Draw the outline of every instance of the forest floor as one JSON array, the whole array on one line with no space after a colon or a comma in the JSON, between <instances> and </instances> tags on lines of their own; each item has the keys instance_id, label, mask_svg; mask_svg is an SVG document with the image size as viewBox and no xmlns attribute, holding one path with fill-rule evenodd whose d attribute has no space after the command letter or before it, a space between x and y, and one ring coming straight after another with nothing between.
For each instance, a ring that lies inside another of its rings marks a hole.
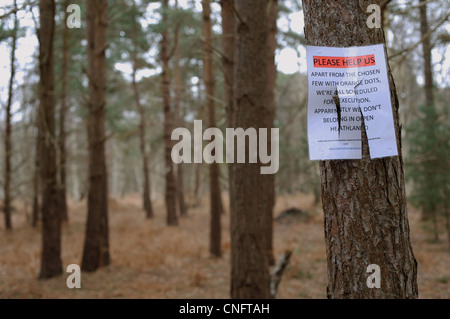
<instances>
[{"instance_id":1,"label":"forest floor","mask_svg":"<svg viewBox=\"0 0 450 319\"><path fill-rule=\"evenodd\" d=\"M10 233L4 230L3 217L0 223L0 298L181 298L229 298L230 248L228 214L223 215L223 257L219 259L211 258L208 252L209 226L208 203L205 199L200 207L189 211L189 217L181 219L178 227L166 227L163 201L154 201L155 218L147 221L140 205L140 199L138 195L110 201L110 248L112 264L94 273L82 273L82 289L68 289L66 283L67 273L54 279L42 281L37 280L40 264L41 235L39 230L31 228L23 212L16 212L13 217L14 230ZM305 213L298 217L287 217L275 222L275 254L277 258L287 249L294 251L279 288L278 298L326 298L327 275L322 212L320 207L314 206L311 195L278 196L275 212L275 216L292 207L297 207ZM419 213L409 208L409 214L413 249L419 264L418 273L419 298L450 298L450 254L443 232L441 242L435 243L430 240L432 236L420 219ZM86 214L86 202L70 203L70 223L63 225L62 246L62 258L64 269L70 264L81 264Z\"/></svg>"}]
</instances>

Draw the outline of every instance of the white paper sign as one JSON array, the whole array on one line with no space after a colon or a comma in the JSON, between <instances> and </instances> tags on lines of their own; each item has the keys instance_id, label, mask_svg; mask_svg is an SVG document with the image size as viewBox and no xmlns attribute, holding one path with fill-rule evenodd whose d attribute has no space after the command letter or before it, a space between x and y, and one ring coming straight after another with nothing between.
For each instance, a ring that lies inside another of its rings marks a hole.
<instances>
[{"instance_id":1,"label":"white paper sign","mask_svg":"<svg viewBox=\"0 0 450 319\"><path fill-rule=\"evenodd\" d=\"M385 53L383 44L369 46L341 48L311 46L307 46L308 86L308 131L310 155L310 160L362 159L361 143L361 128L364 123L368 139L371 159L398 155L386 63Z\"/></svg>"}]
</instances>

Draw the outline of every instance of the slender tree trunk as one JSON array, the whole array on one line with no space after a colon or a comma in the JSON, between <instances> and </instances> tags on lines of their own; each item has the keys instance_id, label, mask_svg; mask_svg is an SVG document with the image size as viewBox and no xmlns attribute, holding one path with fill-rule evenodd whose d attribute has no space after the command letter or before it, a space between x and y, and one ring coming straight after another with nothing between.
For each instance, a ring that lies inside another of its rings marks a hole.
<instances>
[{"instance_id":1,"label":"slender tree trunk","mask_svg":"<svg viewBox=\"0 0 450 319\"><path fill-rule=\"evenodd\" d=\"M40 167L39 169L40 163L40 156L41 158L40 149L40 142L41 138L40 136L41 132L39 121L40 123L40 117L38 113L37 118L37 123L36 125L38 129L38 135L36 138L34 166L33 177L33 187L32 210L32 216L31 225L34 229L36 227L39 220L39 214L40 210L39 203L39 195Z\"/></svg>"},{"instance_id":2,"label":"slender tree trunk","mask_svg":"<svg viewBox=\"0 0 450 319\"><path fill-rule=\"evenodd\" d=\"M433 211L428 213L427 215L431 216L432 221L433 225L433 229L434 239L435 242L439 242L439 231L438 222L438 218L436 210Z\"/></svg>"},{"instance_id":3,"label":"slender tree trunk","mask_svg":"<svg viewBox=\"0 0 450 319\"><path fill-rule=\"evenodd\" d=\"M235 27L234 4L234 0L221 0L222 32L222 64L224 80L224 94L226 107L227 121L227 128L235 128L235 115L233 101L233 91L234 69L234 49ZM231 203L232 188L234 187L233 170L231 165L228 165L228 187L230 202Z\"/></svg>"},{"instance_id":4,"label":"slender tree trunk","mask_svg":"<svg viewBox=\"0 0 450 319\"><path fill-rule=\"evenodd\" d=\"M208 113L208 127L215 127L216 125L214 97L215 95L215 83L213 65L213 55L212 32L210 0L202 0L203 16L203 35L204 39L203 48L203 77L205 85L206 97L206 109ZM219 181L219 167L217 163L209 164L210 180L210 253L216 257L221 257L221 214L222 210L221 205L221 195Z\"/></svg>"},{"instance_id":5,"label":"slender tree trunk","mask_svg":"<svg viewBox=\"0 0 450 319\"><path fill-rule=\"evenodd\" d=\"M59 196L58 203L58 209L60 213L62 221L68 221L68 213L66 191L66 133L65 126L67 106L67 81L69 57L69 29L66 23L64 23L63 46L62 74L61 75L62 86L61 91L60 119L59 124L59 137L58 141L59 151L59 183L58 192ZM69 0L65 0L65 9L70 5ZM69 14L69 13L66 11L65 18L66 22Z\"/></svg>"},{"instance_id":6,"label":"slender tree trunk","mask_svg":"<svg viewBox=\"0 0 450 319\"><path fill-rule=\"evenodd\" d=\"M267 49L268 49L267 76L267 101L268 117L267 128L269 129L274 126L275 118L275 92L277 76L277 68L275 62L275 52L277 45L276 35L277 33L278 1L279 0L268 0L269 14L269 27ZM273 210L275 203L275 174L265 176L267 190L267 215L266 213L267 221L267 239L268 247L269 265L275 265L275 259L273 249ZM271 134L267 134L268 144L268 149L271 149Z\"/></svg>"},{"instance_id":7,"label":"slender tree trunk","mask_svg":"<svg viewBox=\"0 0 450 319\"><path fill-rule=\"evenodd\" d=\"M180 216L184 217L188 216L187 206L185 201L184 190L184 170L183 165L182 163L177 165L177 193L179 208Z\"/></svg>"},{"instance_id":8,"label":"slender tree trunk","mask_svg":"<svg viewBox=\"0 0 450 319\"><path fill-rule=\"evenodd\" d=\"M450 213L448 207L448 199L446 199L446 201L444 205L444 210L446 222L447 237L448 243L448 247L450 250Z\"/></svg>"},{"instance_id":9,"label":"slender tree trunk","mask_svg":"<svg viewBox=\"0 0 450 319\"><path fill-rule=\"evenodd\" d=\"M363 129L363 160L324 161L320 163L328 271L328 286L327 290L329 298L418 298L417 282L417 263L412 250L409 233L402 156L370 160L367 137ZM372 3L380 5L380 1L351 1L343 2L311 0L303 0L306 40L308 45L335 47L359 46L385 43L383 29L367 29L366 22L368 16L365 12L368 5ZM401 140L398 112L398 101L394 81L388 68L395 125L399 150L401 155ZM370 289L367 285L367 267L372 264L378 264L381 270L381 289Z\"/></svg>"},{"instance_id":10,"label":"slender tree trunk","mask_svg":"<svg viewBox=\"0 0 450 319\"><path fill-rule=\"evenodd\" d=\"M13 87L16 70L15 65L17 41L17 34L18 24L17 11L14 14L14 27L11 47L10 70L11 71L8 89L8 98L6 107L5 132L5 139L4 143L5 149L4 193L4 205L5 226L7 230L12 230L11 215L11 168L12 146L11 142L12 136L11 117L11 113L13 94ZM17 9L17 2L14 0L14 8Z\"/></svg>"},{"instance_id":11,"label":"slender tree trunk","mask_svg":"<svg viewBox=\"0 0 450 319\"><path fill-rule=\"evenodd\" d=\"M82 264L82 271L94 271L99 268L110 264L108 218L108 190L105 148L105 101L106 79L106 57L105 53L107 46L108 0L86 0L88 52L89 102L88 134L89 154L89 179L88 202L88 214Z\"/></svg>"},{"instance_id":12,"label":"slender tree trunk","mask_svg":"<svg viewBox=\"0 0 450 319\"><path fill-rule=\"evenodd\" d=\"M57 175L55 125L54 74L54 65L53 50L55 26L54 15L55 17L55 4L54 0L41 0L39 4L40 14L40 27L39 31L40 51L39 57L40 77L39 91L40 93L40 110L39 114L40 120L41 138L40 142L42 193L42 216L43 220L42 241L43 244L42 249L41 268L39 278L44 279L51 278L62 274L61 251L61 233L60 216L58 210Z\"/></svg>"},{"instance_id":13,"label":"slender tree trunk","mask_svg":"<svg viewBox=\"0 0 450 319\"><path fill-rule=\"evenodd\" d=\"M420 24L421 34L424 39L422 43L424 73L425 83L424 85L426 105L428 107L434 108L433 82L433 75L432 66L431 53L432 47L430 37L425 36L429 33L429 28L427 16L427 0L419 0L420 20Z\"/></svg>"},{"instance_id":14,"label":"slender tree trunk","mask_svg":"<svg viewBox=\"0 0 450 319\"><path fill-rule=\"evenodd\" d=\"M196 164L194 167L195 170L194 175L195 173L194 180L194 195L193 193L194 201L194 207L198 207L199 206L201 202L200 197L202 177L202 164ZM202 105L201 88L201 83L202 82L198 81L196 89L197 89L197 103L198 105ZM202 120L203 122L204 116L204 108L200 106L197 110L197 114L196 118Z\"/></svg>"},{"instance_id":15,"label":"slender tree trunk","mask_svg":"<svg viewBox=\"0 0 450 319\"><path fill-rule=\"evenodd\" d=\"M182 86L180 64L179 41L179 25L177 25L175 29L174 36L175 40L174 47L174 109L174 119L177 126L183 126L183 121L180 107L181 105ZM181 163L176 165L177 170L176 179L177 186L176 184L178 204L180 216L187 217L187 209L185 201L184 190L184 176L183 163Z\"/></svg>"},{"instance_id":16,"label":"slender tree trunk","mask_svg":"<svg viewBox=\"0 0 450 319\"><path fill-rule=\"evenodd\" d=\"M243 164L232 164L234 184L231 196L231 280L231 298L270 298L269 285L269 263L267 249L267 221L266 214L269 203L265 194L265 176L260 173L261 163L247 163ZM269 115L266 92L268 84L267 77L267 53L268 23L267 1L255 0L235 1L236 13L240 18L236 26L235 52L234 59L235 63L234 88L234 104L236 115L236 126L244 129L253 128L258 130L266 127ZM245 153L249 154L248 142Z\"/></svg>"},{"instance_id":17,"label":"slender tree trunk","mask_svg":"<svg viewBox=\"0 0 450 319\"><path fill-rule=\"evenodd\" d=\"M162 79L163 107L164 105L164 132L165 154L165 171L166 169L165 178L166 176L165 198L167 213L167 225L172 226L178 225L178 220L176 212L176 187L173 163L171 157L171 152L172 146L171 135L173 112L171 111L170 90L169 48L168 15L167 17L168 4L168 0L163 0L163 7L162 22L165 27L164 31L162 32L161 53L161 59L163 64Z\"/></svg>"},{"instance_id":18,"label":"slender tree trunk","mask_svg":"<svg viewBox=\"0 0 450 319\"><path fill-rule=\"evenodd\" d=\"M151 194L151 188L149 168L148 166L149 160L147 151L146 146L146 117L145 110L143 106L140 101L140 96L138 86L136 81L137 67L138 62L137 51L136 46L133 52L133 70L132 83L136 106L137 106L140 117L139 133L140 143L140 148L143 164L143 206L146 213L146 218L149 219L153 218L153 209L150 196Z\"/></svg>"},{"instance_id":19,"label":"slender tree trunk","mask_svg":"<svg viewBox=\"0 0 450 319\"><path fill-rule=\"evenodd\" d=\"M422 42L424 77L425 81L424 85L425 99L425 103L426 107L431 108L435 107L434 103L433 84L433 76L431 56L432 45L431 44L430 37L428 36L429 28L427 16L427 0L418 0L419 9L420 13L420 24L421 36L425 38ZM422 220L433 220L433 224L435 237L437 233L435 221L436 217L436 209L423 209L422 212ZM429 125L435 125L435 119L431 117Z\"/></svg>"},{"instance_id":20,"label":"slender tree trunk","mask_svg":"<svg viewBox=\"0 0 450 319\"><path fill-rule=\"evenodd\" d=\"M200 196L201 176L201 166L200 164L196 164L194 170L195 168L194 177L194 195L193 193L194 199L194 205L193 205L196 209L200 204Z\"/></svg>"}]
</instances>

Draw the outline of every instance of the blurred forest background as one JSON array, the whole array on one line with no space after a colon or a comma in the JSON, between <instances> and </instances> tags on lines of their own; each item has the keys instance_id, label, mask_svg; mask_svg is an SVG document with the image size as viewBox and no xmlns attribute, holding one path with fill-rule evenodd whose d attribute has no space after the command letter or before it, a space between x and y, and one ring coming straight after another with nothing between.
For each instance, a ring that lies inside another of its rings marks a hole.
<instances>
[{"instance_id":1,"label":"blurred forest background","mask_svg":"<svg viewBox=\"0 0 450 319\"><path fill-rule=\"evenodd\" d=\"M54 74L54 134L50 144L55 146L58 193L58 213L61 219L61 256L63 273L47 281L37 280L42 256L42 166L41 144L44 138L39 135L39 43L36 30L40 19L39 2L30 0L2 0L0 7L0 190L0 298L227 298L229 294L231 244L229 230L229 172L225 163L215 166L218 185L213 186L220 195L219 239L210 238L211 176L213 170L208 164L180 164L170 169L176 205L170 217L167 206L167 132L176 127L187 127L192 133L194 120L200 119L224 130L227 126L226 40L222 31L223 21L221 1L177 0L164 1L132 0L108 1L106 48L106 84L104 126L109 215L108 219L110 266L91 269L83 256L84 269L91 271L82 275L82 289L67 290L65 268L70 264L82 264L87 221L89 185L89 140L94 136L89 118L89 72L86 31L86 2L56 0L53 60ZM412 245L418 264L419 296L423 298L450 298L450 120L449 107L450 95L449 2L445 0L426 1L426 5L416 0L391 0L383 9L383 22L390 63L398 93ZM278 1L275 61L278 66L275 94L275 127L280 128L280 168L275 177L276 198L274 208L273 254L276 260L287 250L293 254L279 286L278 298L326 298L327 271L320 192L319 164L309 160L306 129L307 101L306 51L301 0ZM81 28L68 28L66 9L72 2L81 6ZM205 17L205 1L211 10L209 28ZM219 252L210 247L210 241L219 240Z\"/></svg>"}]
</instances>

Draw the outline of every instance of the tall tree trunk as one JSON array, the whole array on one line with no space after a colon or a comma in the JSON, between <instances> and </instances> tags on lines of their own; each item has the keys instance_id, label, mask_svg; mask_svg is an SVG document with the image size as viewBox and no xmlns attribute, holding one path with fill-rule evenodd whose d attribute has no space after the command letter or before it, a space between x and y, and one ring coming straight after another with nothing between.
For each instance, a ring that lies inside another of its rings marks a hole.
<instances>
[{"instance_id":1,"label":"tall tree trunk","mask_svg":"<svg viewBox=\"0 0 450 319\"><path fill-rule=\"evenodd\" d=\"M213 53L212 32L210 0L202 0L203 16L203 35L204 39L203 48L203 78L205 86L206 96L206 109L208 113L208 127L212 128L216 126L215 105L214 101L215 91L215 83L213 65ZM219 182L219 165L215 162L209 165L210 179L210 253L216 257L221 257L221 214L222 210L221 205L221 194Z\"/></svg>"},{"instance_id":2,"label":"tall tree trunk","mask_svg":"<svg viewBox=\"0 0 450 319\"><path fill-rule=\"evenodd\" d=\"M106 57L105 53L107 46L108 0L86 0L88 53L89 101L88 135L89 153L89 179L88 202L88 214L82 264L82 271L94 271L99 268L110 264L108 218L108 189L105 150L105 101L106 79Z\"/></svg>"},{"instance_id":3,"label":"tall tree trunk","mask_svg":"<svg viewBox=\"0 0 450 319\"><path fill-rule=\"evenodd\" d=\"M407 213L403 165L401 156L370 160L366 133L363 129L362 140L363 160L322 161L320 164L326 246L328 266L328 298L418 298L417 282L417 264L411 246ZM374 2L373 0L338 2L333 1L303 0L306 40L308 45L335 47L359 46L385 43L383 29L367 29L366 22L368 16L365 12L368 5L372 3L380 5L380 0ZM398 101L394 82L390 70L388 70L395 125L399 151L401 155L401 139L398 112ZM378 264L381 270L381 289L370 289L367 285L367 267L372 264Z\"/></svg>"},{"instance_id":4,"label":"tall tree trunk","mask_svg":"<svg viewBox=\"0 0 450 319\"><path fill-rule=\"evenodd\" d=\"M36 227L39 219L39 214L40 210L39 203L39 185L40 177L39 179L40 173L40 156L41 158L40 149L40 144L41 136L40 138L41 131L39 121L40 123L40 117L38 113L37 117L36 126L38 129L38 135L36 139L34 166L33 177L33 186L32 209L32 216L31 225L34 229Z\"/></svg>"},{"instance_id":5,"label":"tall tree trunk","mask_svg":"<svg viewBox=\"0 0 450 319\"><path fill-rule=\"evenodd\" d=\"M5 149L4 193L4 207L5 225L6 229L10 230L12 229L11 216L11 165L12 149L11 138L12 140L11 114L13 94L13 87L16 70L15 65L17 41L17 36L18 22L17 13L15 10L14 15L14 27L11 47L10 70L11 71L8 89L8 98L6 108L5 128L6 126L4 143ZM14 1L14 8L17 9L17 1Z\"/></svg>"},{"instance_id":6,"label":"tall tree trunk","mask_svg":"<svg viewBox=\"0 0 450 319\"><path fill-rule=\"evenodd\" d=\"M430 36L427 36L429 29L428 21L427 16L427 0L418 0L419 9L420 13L420 25L421 35L424 39L422 43L423 60L424 76L425 81L424 85L425 99L425 103L426 107L431 108L435 107L434 103L433 84L433 76L431 56L432 44L431 46ZM435 225L436 213L436 209L422 209L422 220L433 220L433 225L435 236L437 238L437 230ZM435 119L431 117L429 125L435 125Z\"/></svg>"},{"instance_id":7,"label":"tall tree trunk","mask_svg":"<svg viewBox=\"0 0 450 319\"><path fill-rule=\"evenodd\" d=\"M42 250L41 267L39 277L41 279L51 278L62 274L61 251L61 233L60 216L58 212L57 173L56 153L55 124L54 77L54 63L53 52L55 25L55 4L54 0L42 0L39 2L40 16L40 27L39 31L40 51L39 57L40 77L39 87L40 99L39 115L40 119L41 138L40 142L42 193L42 216L43 220L42 241L43 245Z\"/></svg>"},{"instance_id":8,"label":"tall tree trunk","mask_svg":"<svg viewBox=\"0 0 450 319\"><path fill-rule=\"evenodd\" d=\"M235 128L235 115L233 101L233 91L234 69L234 49L235 27L234 4L234 0L221 0L222 32L222 64L224 80L224 94L226 107L227 121L227 127L231 128ZM228 187L230 202L231 204L231 196L234 183L232 166L228 164Z\"/></svg>"},{"instance_id":9,"label":"tall tree trunk","mask_svg":"<svg viewBox=\"0 0 450 319\"><path fill-rule=\"evenodd\" d=\"M179 35L179 31L180 25L178 24L175 29L174 34L175 41L174 42L174 106L174 119L177 126L183 126L183 121L180 107L181 105L182 86L180 64ZM180 216L187 216L187 210L184 193L184 176L183 163L181 163L176 165L177 170L176 177L176 187L178 203L179 210ZM178 6L178 1L176 1L176 5Z\"/></svg>"},{"instance_id":10,"label":"tall tree trunk","mask_svg":"<svg viewBox=\"0 0 450 319\"><path fill-rule=\"evenodd\" d=\"M140 144L140 149L142 158L143 166L143 206L146 213L146 218L149 219L153 218L153 209L150 196L151 196L151 189L149 168L148 166L149 160L147 151L146 146L146 117L145 110L143 106L140 101L140 96L136 78L138 67L138 60L136 44L133 53L133 68L132 83L135 100L138 110L140 118L139 132Z\"/></svg>"},{"instance_id":11,"label":"tall tree trunk","mask_svg":"<svg viewBox=\"0 0 450 319\"><path fill-rule=\"evenodd\" d=\"M63 49L62 71L61 78L62 83L61 94L60 116L59 127L59 137L58 141L59 157L59 167L58 208L62 221L68 221L67 201L66 192L66 133L65 126L67 106L67 81L69 57L69 29L66 22L64 23L63 46L62 51ZM70 5L69 0L65 0L65 9ZM65 14L65 22L70 14L67 11Z\"/></svg>"},{"instance_id":12,"label":"tall tree trunk","mask_svg":"<svg viewBox=\"0 0 450 319\"><path fill-rule=\"evenodd\" d=\"M429 28L427 16L427 0L419 0L420 20L420 24L421 34L424 39L422 43L424 74L425 82L424 86L425 94L425 102L427 107L434 108L433 82L433 75L432 66L431 53L432 47L430 37L425 35L427 35L429 31Z\"/></svg>"},{"instance_id":13,"label":"tall tree trunk","mask_svg":"<svg viewBox=\"0 0 450 319\"><path fill-rule=\"evenodd\" d=\"M32 216L31 225L34 229L36 227L40 217L40 213L41 209L39 204L40 184L40 179L41 171L40 173L41 149L41 137L42 133L41 124L40 110L39 109L36 115L35 124L38 132L36 138L35 147L34 162L33 179L32 212Z\"/></svg>"},{"instance_id":14,"label":"tall tree trunk","mask_svg":"<svg viewBox=\"0 0 450 319\"><path fill-rule=\"evenodd\" d=\"M446 222L447 238L449 251L450 249L450 212L448 208L448 196L447 198L444 205L444 211Z\"/></svg>"},{"instance_id":15,"label":"tall tree trunk","mask_svg":"<svg viewBox=\"0 0 450 319\"><path fill-rule=\"evenodd\" d=\"M194 202L193 207L197 208L200 204L200 196L201 176L201 166L200 164L196 164L194 167L194 193L193 191Z\"/></svg>"},{"instance_id":16,"label":"tall tree trunk","mask_svg":"<svg viewBox=\"0 0 450 319\"><path fill-rule=\"evenodd\" d=\"M202 168L203 168L202 164L196 164L194 167L195 172L194 173L194 191L193 195L194 199L194 205L192 205L196 208L200 206L201 201L200 197L202 178ZM197 103L198 105L202 105L201 88L201 81L198 81L196 88L197 90ZM204 108L200 106L197 110L197 113L196 118L199 119L203 121L204 117Z\"/></svg>"},{"instance_id":17,"label":"tall tree trunk","mask_svg":"<svg viewBox=\"0 0 450 319\"><path fill-rule=\"evenodd\" d=\"M278 0L268 0L269 11L269 27L267 49L268 49L267 76L267 103L268 115L267 128L269 129L274 126L275 116L275 92L277 76L277 70L275 62L275 52L277 45L277 41L276 36L277 32ZM275 174L265 176L266 182L267 202L268 200L267 209L267 238L269 262L270 265L274 265L275 261L273 249L273 210L275 203ZM267 134L268 144L268 149L271 149L271 134Z\"/></svg>"},{"instance_id":18,"label":"tall tree trunk","mask_svg":"<svg viewBox=\"0 0 450 319\"><path fill-rule=\"evenodd\" d=\"M270 298L269 287L269 263L267 251L267 220L266 216L268 201L265 195L265 176L260 173L261 163L247 163L243 164L233 164L234 185L231 196L231 280L231 298ZM234 101L236 116L236 126L244 129L253 128L258 130L266 127L269 114L267 103L267 50L268 24L267 1L255 0L235 1L236 12L240 19L236 26L235 52ZM246 144L246 154L249 154L248 142Z\"/></svg>"},{"instance_id":19,"label":"tall tree trunk","mask_svg":"<svg viewBox=\"0 0 450 319\"><path fill-rule=\"evenodd\" d=\"M171 157L172 142L171 137L172 123L173 113L171 109L170 92L170 78L169 59L170 61L169 49L168 14L167 16L168 6L168 0L163 0L163 5L162 22L165 28L162 33L161 52L161 59L163 64L162 79L162 89L164 112L164 132L165 154L165 177L166 181L165 194L165 198L167 213L167 225L172 226L178 225L178 220L176 212L176 187L173 163Z\"/></svg>"}]
</instances>

